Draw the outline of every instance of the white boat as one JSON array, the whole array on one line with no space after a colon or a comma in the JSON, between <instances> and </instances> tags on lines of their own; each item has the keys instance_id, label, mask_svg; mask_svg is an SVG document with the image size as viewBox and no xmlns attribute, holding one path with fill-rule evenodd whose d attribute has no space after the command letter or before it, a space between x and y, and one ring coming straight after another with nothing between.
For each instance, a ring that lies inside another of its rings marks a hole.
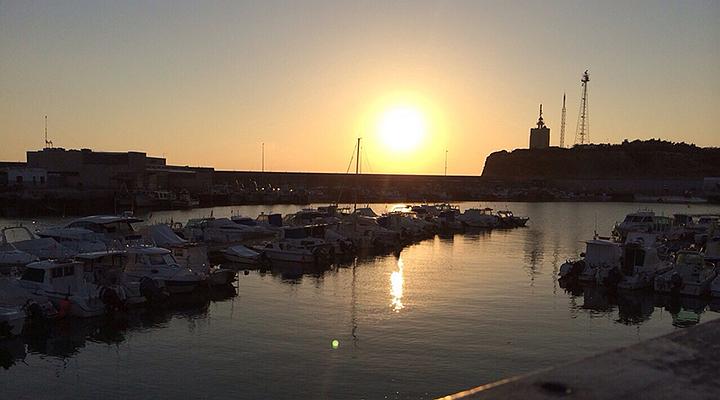
<instances>
[{"instance_id":1,"label":"white boat","mask_svg":"<svg viewBox=\"0 0 720 400\"><path fill-rule=\"evenodd\" d=\"M418 217L415 212L409 211L409 207L407 208L397 209L385 214L377 219L379 225L385 228L400 233L401 239L410 240L428 237L435 232L436 226L432 223Z\"/></svg>"},{"instance_id":2,"label":"white boat","mask_svg":"<svg viewBox=\"0 0 720 400\"><path fill-rule=\"evenodd\" d=\"M217 265L212 265L208 259L207 246L203 244L189 241L180 237L171 229L169 225L161 224L147 226L141 231L145 238L156 246L171 250L173 256L180 265L200 274L205 275L207 283L211 285L226 285L232 283L236 278L236 271L231 269L223 268Z\"/></svg>"},{"instance_id":3,"label":"white boat","mask_svg":"<svg viewBox=\"0 0 720 400\"><path fill-rule=\"evenodd\" d=\"M190 241L198 242L221 243L236 243L251 239L256 239L274 235L274 232L262 226L251 226L238 223L226 218L219 218L207 217L209 218L190 219L183 229L183 236Z\"/></svg>"},{"instance_id":4,"label":"white boat","mask_svg":"<svg viewBox=\"0 0 720 400\"><path fill-rule=\"evenodd\" d=\"M112 250L97 252L78 254L74 259L83 265L85 280L89 281L100 287L111 287L116 289L114 293L119 294L117 298L113 298L113 293L109 292L103 293L106 297L105 302L117 309L122 309L127 305L132 305L144 303L146 299L143 293L143 289L138 281L128 280L123 270L126 255L124 250ZM116 290L119 288L123 290Z\"/></svg>"},{"instance_id":5,"label":"white boat","mask_svg":"<svg viewBox=\"0 0 720 400\"><path fill-rule=\"evenodd\" d=\"M231 262L250 265L255 265L259 262L260 258L260 253L247 247L243 245L235 245L221 251L226 259Z\"/></svg>"},{"instance_id":6,"label":"white boat","mask_svg":"<svg viewBox=\"0 0 720 400\"><path fill-rule=\"evenodd\" d=\"M657 274L662 274L671 269L672 264L659 258L658 251L658 246L653 242L649 243L639 239L632 242L623 244L623 252L619 271L621 276L619 281L616 286L621 289L629 289L634 290L653 286Z\"/></svg>"},{"instance_id":7,"label":"white boat","mask_svg":"<svg viewBox=\"0 0 720 400\"><path fill-rule=\"evenodd\" d=\"M628 234L632 232L649 233L666 233L670 231L672 227L672 218L663 216L658 216L652 211L640 211L628 214L623 221L615 226L614 232L619 238L621 242L625 240Z\"/></svg>"},{"instance_id":8,"label":"white boat","mask_svg":"<svg viewBox=\"0 0 720 400\"><path fill-rule=\"evenodd\" d=\"M586 251L581 254L581 259L577 260L570 260L561 265L559 272L559 279L576 279L581 282L588 283L597 283L597 276L600 270L612 270L617 268L620 263L620 258L622 253L620 244L607 239L597 238L586 242Z\"/></svg>"},{"instance_id":9,"label":"white boat","mask_svg":"<svg viewBox=\"0 0 720 400\"><path fill-rule=\"evenodd\" d=\"M53 239L64 246L78 253L85 253L103 251L107 250L112 246L99 234L89 229L83 228L53 228L37 233L40 237Z\"/></svg>"},{"instance_id":10,"label":"white boat","mask_svg":"<svg viewBox=\"0 0 720 400\"><path fill-rule=\"evenodd\" d=\"M119 216L109 215L95 215L77 219L62 227L51 228L37 233L42 237L55 237L59 240L76 241L75 247L80 251L98 251L102 250L100 243L105 244L104 249L113 248L119 248L125 245L136 243L141 239L140 233L136 232L133 226L134 223L142 222L142 219L124 215Z\"/></svg>"},{"instance_id":11,"label":"white boat","mask_svg":"<svg viewBox=\"0 0 720 400\"><path fill-rule=\"evenodd\" d=\"M263 246L255 246L254 249L260 253L261 261L271 262L269 263L278 262L309 264L319 264L330 262L332 258L332 246L323 239L313 236L315 230L322 231L324 236L325 225L311 225L302 227L283 227L280 239L267 243Z\"/></svg>"},{"instance_id":12,"label":"white boat","mask_svg":"<svg viewBox=\"0 0 720 400\"><path fill-rule=\"evenodd\" d=\"M191 292L201 284L205 278L203 275L197 273L186 267L181 266L173 256L170 250L157 247L130 247L125 251L124 266L124 272L127 279L136 282L140 282L145 278L150 279L157 282L171 294Z\"/></svg>"},{"instance_id":13,"label":"white boat","mask_svg":"<svg viewBox=\"0 0 720 400\"><path fill-rule=\"evenodd\" d=\"M25 226L12 226L0 229L0 266L10 267L15 266L23 266L30 262L42 259L59 258L67 258L77 253L67 248L51 238L41 238L37 236Z\"/></svg>"},{"instance_id":14,"label":"white boat","mask_svg":"<svg viewBox=\"0 0 720 400\"><path fill-rule=\"evenodd\" d=\"M85 279L83 263L76 261L46 260L33 263L27 265L23 273L16 281L18 286L26 291L30 299L37 297L50 299L60 311L61 315L68 315L82 318L99 316L104 314L108 306L117 299L122 300L124 293L122 288L109 286L99 286Z\"/></svg>"},{"instance_id":15,"label":"white boat","mask_svg":"<svg viewBox=\"0 0 720 400\"><path fill-rule=\"evenodd\" d=\"M500 220L498 216L492 214L492 208L486 208L480 209L472 208L467 210L456 218L463 223L466 227L475 228L482 228L484 229L498 227Z\"/></svg>"},{"instance_id":16,"label":"white boat","mask_svg":"<svg viewBox=\"0 0 720 400\"><path fill-rule=\"evenodd\" d=\"M26 317L26 313L21 306L16 306L0 305L0 338L20 335L24 325Z\"/></svg>"},{"instance_id":17,"label":"white boat","mask_svg":"<svg viewBox=\"0 0 720 400\"><path fill-rule=\"evenodd\" d=\"M659 292L667 292L693 296L700 296L705 294L709 291L711 282L716 278L717 272L714 264L706 261L702 253L694 251L680 251L677 254L671 269L656 276L654 282L654 289Z\"/></svg>"}]
</instances>

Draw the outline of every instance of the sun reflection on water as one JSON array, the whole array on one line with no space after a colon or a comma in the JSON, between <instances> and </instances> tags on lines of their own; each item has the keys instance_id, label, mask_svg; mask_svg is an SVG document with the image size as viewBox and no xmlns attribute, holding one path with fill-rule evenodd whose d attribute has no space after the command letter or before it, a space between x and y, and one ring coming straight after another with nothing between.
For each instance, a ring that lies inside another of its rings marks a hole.
<instances>
[{"instance_id":1,"label":"sun reflection on water","mask_svg":"<svg viewBox=\"0 0 720 400\"><path fill-rule=\"evenodd\" d=\"M393 311L398 312L405 307L402 302L404 281L403 272L403 268L404 264L401 258L399 258L397 263L398 265L398 271L393 271L390 277L391 289L390 294L391 292L392 299L391 304Z\"/></svg>"}]
</instances>

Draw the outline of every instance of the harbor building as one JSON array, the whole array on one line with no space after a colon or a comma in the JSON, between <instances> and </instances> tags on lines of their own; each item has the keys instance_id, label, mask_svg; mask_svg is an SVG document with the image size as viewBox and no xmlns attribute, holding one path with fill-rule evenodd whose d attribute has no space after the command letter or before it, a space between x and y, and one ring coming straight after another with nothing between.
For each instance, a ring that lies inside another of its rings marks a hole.
<instances>
[{"instance_id":1,"label":"harbor building","mask_svg":"<svg viewBox=\"0 0 720 400\"><path fill-rule=\"evenodd\" d=\"M167 166L165 158L148 156L143 152L98 152L87 149L68 149L47 147L41 150L27 152L27 168L47 170L48 186L58 187L84 189L135 190L184 189L200 190L212 187L212 168L196 168L184 166Z\"/></svg>"},{"instance_id":2,"label":"harbor building","mask_svg":"<svg viewBox=\"0 0 720 400\"><path fill-rule=\"evenodd\" d=\"M542 104L540 104L540 108L539 117L536 128L530 128L530 136L529 147L531 150L536 149L545 149L549 147L550 139L550 130L545 124L542 115Z\"/></svg>"}]
</instances>

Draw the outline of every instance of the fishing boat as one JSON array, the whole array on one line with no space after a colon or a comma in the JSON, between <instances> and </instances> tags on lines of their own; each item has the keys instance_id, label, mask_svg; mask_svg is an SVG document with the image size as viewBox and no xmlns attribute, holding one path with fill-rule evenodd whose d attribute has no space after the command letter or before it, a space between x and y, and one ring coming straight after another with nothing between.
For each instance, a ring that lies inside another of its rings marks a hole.
<instances>
[{"instance_id":1,"label":"fishing boat","mask_svg":"<svg viewBox=\"0 0 720 400\"><path fill-rule=\"evenodd\" d=\"M686 250L678 252L673 263L672 268L656 276L654 282L654 290L660 292L666 292L694 296L700 296L706 294L710 289L710 285L717 275L715 264L706 261L702 253L695 251Z\"/></svg>"}]
</instances>

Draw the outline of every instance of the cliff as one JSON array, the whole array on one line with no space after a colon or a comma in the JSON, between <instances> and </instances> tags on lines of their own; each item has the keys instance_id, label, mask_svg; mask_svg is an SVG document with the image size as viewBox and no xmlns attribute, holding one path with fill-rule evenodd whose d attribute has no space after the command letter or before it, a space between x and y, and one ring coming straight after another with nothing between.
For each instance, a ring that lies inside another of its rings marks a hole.
<instances>
[{"instance_id":1,"label":"cliff","mask_svg":"<svg viewBox=\"0 0 720 400\"><path fill-rule=\"evenodd\" d=\"M487 157L482 176L489 178L514 179L600 179L629 178L699 178L713 176L720 176L720 148L702 148L695 145L654 140L626 142L619 144L578 145L572 148L518 149L511 152L504 151L494 152Z\"/></svg>"}]
</instances>

